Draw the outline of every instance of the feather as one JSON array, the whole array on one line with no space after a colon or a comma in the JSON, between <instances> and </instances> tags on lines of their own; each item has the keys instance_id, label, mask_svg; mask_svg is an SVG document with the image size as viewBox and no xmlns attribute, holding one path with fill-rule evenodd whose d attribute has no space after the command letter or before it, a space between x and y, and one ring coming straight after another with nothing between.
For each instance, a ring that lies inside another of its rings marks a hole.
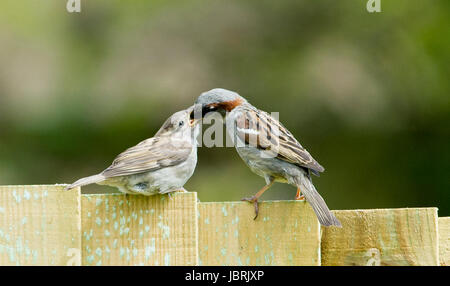
<instances>
[{"instance_id":1,"label":"feather","mask_svg":"<svg viewBox=\"0 0 450 286\"><path fill-rule=\"evenodd\" d=\"M87 185L94 183L97 183L102 181L106 179L105 178L103 175L99 174L98 174L96 175L95 175L83 178L78 180L72 184L65 188L65 190L69 190L75 188L75 187L79 187Z\"/></svg>"},{"instance_id":2,"label":"feather","mask_svg":"<svg viewBox=\"0 0 450 286\"><path fill-rule=\"evenodd\" d=\"M332 226L342 227L340 222L329 209L324 200L318 192L312 183L310 178L306 175L301 175L300 179L299 177L294 178L297 185L301 190L306 199L306 201L310 204L314 211L320 223L325 226Z\"/></svg>"},{"instance_id":3,"label":"feather","mask_svg":"<svg viewBox=\"0 0 450 286\"><path fill-rule=\"evenodd\" d=\"M240 111L236 119L236 134L244 143L254 146L261 150L271 150L277 153L276 156L279 159L311 170L315 175L325 170L294 137L280 122L264 111L259 110L248 104L245 104L238 107Z\"/></svg>"},{"instance_id":4,"label":"feather","mask_svg":"<svg viewBox=\"0 0 450 286\"><path fill-rule=\"evenodd\" d=\"M187 159L193 148L195 148L189 140L181 140L171 139L167 136L163 136L159 137L154 137L143 141L135 146L128 149L117 156L112 165L101 173L107 178L111 177L131 175L160 169L164 167L174 166L183 162Z\"/></svg>"}]
</instances>

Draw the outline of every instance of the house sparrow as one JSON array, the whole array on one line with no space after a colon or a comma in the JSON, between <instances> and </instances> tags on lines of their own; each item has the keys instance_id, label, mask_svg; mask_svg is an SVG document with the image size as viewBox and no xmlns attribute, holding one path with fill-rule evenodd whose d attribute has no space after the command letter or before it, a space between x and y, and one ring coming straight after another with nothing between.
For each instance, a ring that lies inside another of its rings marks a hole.
<instances>
[{"instance_id":1,"label":"house sparrow","mask_svg":"<svg viewBox=\"0 0 450 286\"><path fill-rule=\"evenodd\" d=\"M266 185L252 197L242 199L254 203L256 216L258 216L258 200L261 195L276 182L288 183L297 187L296 200L305 199L311 205L321 224L325 226L341 226L340 222L330 211L325 202L312 184L311 173L318 176L324 169L293 136L280 122L267 113L254 107L238 94L228 90L216 88L201 94L196 101L196 106L190 118L204 117L208 112L219 111L223 114L227 112L226 118L227 132L233 140L237 152L252 171L266 180ZM199 110L201 107L201 116Z\"/></svg>"},{"instance_id":2,"label":"house sparrow","mask_svg":"<svg viewBox=\"0 0 450 286\"><path fill-rule=\"evenodd\" d=\"M154 137L144 140L137 145L128 149L116 157L111 166L99 174L80 179L66 188L66 190L94 183L116 187L122 192L128 194L139 194L146 195L163 194L178 191L185 191L183 186L192 175L196 166L197 160L197 142L196 138L199 132L198 120L188 118L193 109L191 107L185 110L180 111L172 115L161 127Z\"/></svg>"}]
</instances>

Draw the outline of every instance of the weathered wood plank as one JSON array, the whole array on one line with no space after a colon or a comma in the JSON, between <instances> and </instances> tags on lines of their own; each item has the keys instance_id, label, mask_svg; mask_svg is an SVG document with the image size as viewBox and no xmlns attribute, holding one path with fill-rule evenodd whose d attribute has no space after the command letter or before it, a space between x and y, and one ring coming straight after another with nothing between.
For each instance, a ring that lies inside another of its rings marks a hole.
<instances>
[{"instance_id":1,"label":"weathered wood plank","mask_svg":"<svg viewBox=\"0 0 450 286\"><path fill-rule=\"evenodd\" d=\"M39 186L0 186L0 265L81 265L81 231L80 208L80 192L79 188L64 192L63 186L51 185L41 185Z\"/></svg>"},{"instance_id":2,"label":"weathered wood plank","mask_svg":"<svg viewBox=\"0 0 450 286\"><path fill-rule=\"evenodd\" d=\"M127 196L119 194L82 195L82 247L83 265L196 265L198 258L197 244L198 240L197 205L197 198L196 193L175 193L170 199L168 195L144 196Z\"/></svg>"},{"instance_id":3,"label":"weathered wood plank","mask_svg":"<svg viewBox=\"0 0 450 286\"><path fill-rule=\"evenodd\" d=\"M439 251L440 265L443 266L450 266L450 217L441 217L438 219L439 229Z\"/></svg>"},{"instance_id":4,"label":"weathered wood plank","mask_svg":"<svg viewBox=\"0 0 450 286\"><path fill-rule=\"evenodd\" d=\"M317 218L309 205L304 202L296 201L265 201L260 204L260 216L254 221L254 210L253 205L246 202L211 202L199 203L199 249L200 265L320 265L320 228Z\"/></svg>"},{"instance_id":5,"label":"weathered wood plank","mask_svg":"<svg viewBox=\"0 0 450 286\"><path fill-rule=\"evenodd\" d=\"M439 265L438 246L438 225L437 208L411 208L409 209L387 209L334 211L335 215L342 222L343 228L322 228L322 265Z\"/></svg>"}]
</instances>

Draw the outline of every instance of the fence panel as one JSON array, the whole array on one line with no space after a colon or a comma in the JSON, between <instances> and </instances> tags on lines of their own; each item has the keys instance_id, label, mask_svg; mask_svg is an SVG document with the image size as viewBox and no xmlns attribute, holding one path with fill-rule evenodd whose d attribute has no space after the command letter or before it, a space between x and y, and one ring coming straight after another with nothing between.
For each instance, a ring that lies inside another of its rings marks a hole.
<instances>
[{"instance_id":1,"label":"fence panel","mask_svg":"<svg viewBox=\"0 0 450 286\"><path fill-rule=\"evenodd\" d=\"M267 201L260 204L260 215L255 221L253 205L246 202L213 202L197 203L197 193L176 193L171 196L159 195L150 197L115 194L80 195L80 188L65 192L62 185L40 185L36 186L0 186L0 265L443 265L450 266L450 217L437 218L437 208L379 209L365 210L345 210L334 211L344 228L321 228L313 211L307 203L298 201Z\"/></svg>"},{"instance_id":2,"label":"fence panel","mask_svg":"<svg viewBox=\"0 0 450 286\"><path fill-rule=\"evenodd\" d=\"M69 191L63 191L64 186L52 185L40 185L38 186L0 186L0 265L81 265L81 232L80 209L80 188Z\"/></svg>"},{"instance_id":3,"label":"fence panel","mask_svg":"<svg viewBox=\"0 0 450 286\"><path fill-rule=\"evenodd\" d=\"M197 241L198 234L197 213L197 198L196 193L176 193L170 197L166 195L143 196L115 194L87 195L82 195L82 241L83 265L196 265L198 260Z\"/></svg>"},{"instance_id":4,"label":"fence panel","mask_svg":"<svg viewBox=\"0 0 450 286\"><path fill-rule=\"evenodd\" d=\"M213 202L199 203L199 265L320 265L320 227L317 219L312 209L307 203L298 201L271 201L260 203L260 216L254 221L254 210L253 205L246 202Z\"/></svg>"},{"instance_id":5,"label":"fence panel","mask_svg":"<svg viewBox=\"0 0 450 286\"><path fill-rule=\"evenodd\" d=\"M438 244L438 223L437 208L410 208L408 209L388 209L335 211L337 218L342 222L343 228L323 228L322 243L322 265L439 265Z\"/></svg>"},{"instance_id":6,"label":"fence panel","mask_svg":"<svg viewBox=\"0 0 450 286\"><path fill-rule=\"evenodd\" d=\"M440 217L438 221L439 221L439 249L440 265L443 266L450 266L450 217Z\"/></svg>"}]
</instances>

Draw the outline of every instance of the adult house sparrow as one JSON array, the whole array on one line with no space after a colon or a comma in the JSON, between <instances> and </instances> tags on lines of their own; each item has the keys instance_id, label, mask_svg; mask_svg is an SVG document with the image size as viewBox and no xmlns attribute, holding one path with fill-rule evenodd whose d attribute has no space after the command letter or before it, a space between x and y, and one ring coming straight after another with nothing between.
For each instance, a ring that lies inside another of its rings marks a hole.
<instances>
[{"instance_id":1,"label":"adult house sparrow","mask_svg":"<svg viewBox=\"0 0 450 286\"><path fill-rule=\"evenodd\" d=\"M258 200L261 195L276 182L288 183L297 187L296 200L305 199L311 205L321 224L325 226L341 226L340 222L330 211L325 202L312 184L311 173L318 176L324 169L279 121L267 113L254 107L238 94L228 90L216 88L201 94L196 101L195 112L191 113L191 118L200 117L198 109L201 108L201 118L210 112L219 111L223 114L227 112L226 118L227 132L233 140L237 152L252 171L266 180L266 185L252 197L241 199L254 203L256 218L258 214Z\"/></svg>"},{"instance_id":2,"label":"adult house sparrow","mask_svg":"<svg viewBox=\"0 0 450 286\"><path fill-rule=\"evenodd\" d=\"M199 132L198 120L188 118L193 109L191 107L187 109L176 113L166 120L154 137L147 139L132 147L117 156L109 167L99 174L80 179L66 188L66 190L94 183L116 187L122 192L128 194L135 194L148 195L163 194L178 191L185 191L183 186L193 174L197 161L197 142L196 138Z\"/></svg>"}]
</instances>

